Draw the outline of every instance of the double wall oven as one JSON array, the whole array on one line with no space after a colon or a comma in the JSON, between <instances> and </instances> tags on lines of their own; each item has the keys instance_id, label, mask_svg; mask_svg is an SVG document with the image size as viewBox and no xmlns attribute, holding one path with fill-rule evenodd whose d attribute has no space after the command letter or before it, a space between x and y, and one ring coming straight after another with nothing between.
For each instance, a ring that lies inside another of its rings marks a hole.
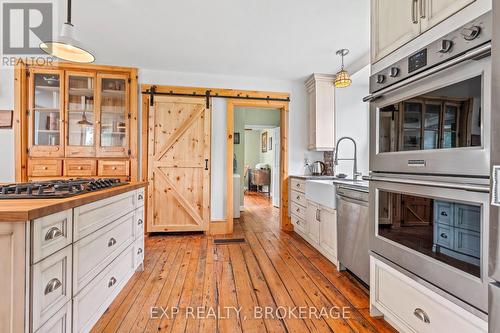
<instances>
[{"instance_id":1,"label":"double wall oven","mask_svg":"<svg viewBox=\"0 0 500 333\"><path fill-rule=\"evenodd\" d=\"M431 286L454 302L472 311L484 314L488 312L488 282L489 186L491 132L491 12L469 23L371 77L370 88L372 94L365 99L370 102L370 181L371 251Z\"/></svg>"}]
</instances>

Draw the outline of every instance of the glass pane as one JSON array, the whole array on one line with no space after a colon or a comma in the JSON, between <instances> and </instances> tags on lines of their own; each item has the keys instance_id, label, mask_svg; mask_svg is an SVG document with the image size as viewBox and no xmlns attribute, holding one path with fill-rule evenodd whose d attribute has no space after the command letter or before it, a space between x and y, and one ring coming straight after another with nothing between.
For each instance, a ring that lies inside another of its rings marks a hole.
<instances>
[{"instance_id":1,"label":"glass pane","mask_svg":"<svg viewBox=\"0 0 500 333\"><path fill-rule=\"evenodd\" d=\"M422 104L418 103L409 102L404 104L404 123L403 127L407 129L412 128L418 129L421 128L422 106Z\"/></svg>"},{"instance_id":2,"label":"glass pane","mask_svg":"<svg viewBox=\"0 0 500 333\"><path fill-rule=\"evenodd\" d=\"M447 105L445 110L444 123L444 128L445 130L449 130L456 131L457 129L457 118L458 110L457 106Z\"/></svg>"},{"instance_id":3,"label":"glass pane","mask_svg":"<svg viewBox=\"0 0 500 333\"><path fill-rule=\"evenodd\" d=\"M126 105L126 81L123 79L116 79L104 78L102 81L101 104L101 146L106 147L121 147L126 146L126 119L128 112Z\"/></svg>"},{"instance_id":4,"label":"glass pane","mask_svg":"<svg viewBox=\"0 0 500 333\"><path fill-rule=\"evenodd\" d=\"M419 150L421 145L421 134L420 130L411 130L413 129L407 130L405 129L403 132L403 150L407 151L410 150Z\"/></svg>"},{"instance_id":5,"label":"glass pane","mask_svg":"<svg viewBox=\"0 0 500 333\"><path fill-rule=\"evenodd\" d=\"M379 191L379 206L379 213L377 227L379 236L383 237L473 275L480 277L481 245L481 206L477 205L412 195L383 191Z\"/></svg>"},{"instance_id":6,"label":"glass pane","mask_svg":"<svg viewBox=\"0 0 500 333\"><path fill-rule=\"evenodd\" d=\"M60 112L60 76L57 74L35 74L34 79L34 94L33 98L34 102L33 108L34 118L34 145L52 146L56 146L60 144L60 121L61 117Z\"/></svg>"},{"instance_id":7,"label":"glass pane","mask_svg":"<svg viewBox=\"0 0 500 333\"><path fill-rule=\"evenodd\" d=\"M453 148L457 147L457 133L455 132L449 131L445 131L443 135L443 140L444 140L443 144L443 148Z\"/></svg>"},{"instance_id":8,"label":"glass pane","mask_svg":"<svg viewBox=\"0 0 500 333\"><path fill-rule=\"evenodd\" d=\"M94 142L94 123L95 119L94 114L94 79L90 77L76 76L69 76L68 99L68 143L72 146L93 146Z\"/></svg>"},{"instance_id":9,"label":"glass pane","mask_svg":"<svg viewBox=\"0 0 500 333\"><path fill-rule=\"evenodd\" d=\"M439 132L438 131L426 130L424 132L424 149L437 149L438 147Z\"/></svg>"},{"instance_id":10,"label":"glass pane","mask_svg":"<svg viewBox=\"0 0 500 333\"><path fill-rule=\"evenodd\" d=\"M424 123L425 129L430 130L439 130L440 128L440 121L441 105L435 104L426 104L425 117Z\"/></svg>"}]
</instances>

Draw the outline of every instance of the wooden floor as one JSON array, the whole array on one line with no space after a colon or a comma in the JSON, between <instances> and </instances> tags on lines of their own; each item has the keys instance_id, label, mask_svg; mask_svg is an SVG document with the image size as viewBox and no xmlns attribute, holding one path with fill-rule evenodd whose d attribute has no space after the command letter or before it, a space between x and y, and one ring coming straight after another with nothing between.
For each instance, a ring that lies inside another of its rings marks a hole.
<instances>
[{"instance_id":1,"label":"wooden floor","mask_svg":"<svg viewBox=\"0 0 500 333\"><path fill-rule=\"evenodd\" d=\"M278 210L272 207L268 198L258 194L250 194L245 197L246 210L235 224L235 232L233 236L245 238L246 243L225 245L213 245L213 238L202 235L152 236L146 238L145 271L136 273L93 329L93 332L314 332L395 332L384 320L369 317L369 301L367 291L346 272L338 272L335 266L294 233L281 232L278 227Z\"/></svg>"}]
</instances>

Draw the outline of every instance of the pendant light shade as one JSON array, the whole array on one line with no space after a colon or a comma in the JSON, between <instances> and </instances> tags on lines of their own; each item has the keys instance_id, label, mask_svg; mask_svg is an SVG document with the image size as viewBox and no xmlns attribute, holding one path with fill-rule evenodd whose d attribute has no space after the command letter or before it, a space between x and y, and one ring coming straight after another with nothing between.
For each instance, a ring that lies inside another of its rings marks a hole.
<instances>
[{"instance_id":1,"label":"pendant light shade","mask_svg":"<svg viewBox=\"0 0 500 333\"><path fill-rule=\"evenodd\" d=\"M337 73L335 77L334 86L337 88L343 88L347 87L351 85L352 81L349 74L345 69L344 71L344 56L348 54L349 50L345 49L341 49L336 52L336 54L341 56L342 60L341 70Z\"/></svg>"},{"instance_id":2,"label":"pendant light shade","mask_svg":"<svg viewBox=\"0 0 500 333\"><path fill-rule=\"evenodd\" d=\"M68 0L67 16L67 20L63 25L60 35L55 41L45 41L40 44L41 49L48 54L67 61L82 63L92 63L95 59L94 55L77 40L75 33L75 29L71 21L71 0Z\"/></svg>"},{"instance_id":3,"label":"pendant light shade","mask_svg":"<svg viewBox=\"0 0 500 333\"><path fill-rule=\"evenodd\" d=\"M94 124L92 123L87 119L85 111L84 111L82 115L81 121L80 119L77 123L77 124L83 126L91 126Z\"/></svg>"}]
</instances>

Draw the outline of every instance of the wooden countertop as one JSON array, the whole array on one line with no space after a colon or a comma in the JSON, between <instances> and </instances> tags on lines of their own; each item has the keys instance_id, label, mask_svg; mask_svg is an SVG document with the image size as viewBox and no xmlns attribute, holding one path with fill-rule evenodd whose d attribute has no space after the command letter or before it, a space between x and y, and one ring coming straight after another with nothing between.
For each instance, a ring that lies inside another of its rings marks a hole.
<instances>
[{"instance_id":1,"label":"wooden countertop","mask_svg":"<svg viewBox=\"0 0 500 333\"><path fill-rule=\"evenodd\" d=\"M4 199L0 200L0 222L23 222L45 216L100 200L146 186L147 182L136 182L107 189L60 199Z\"/></svg>"}]
</instances>

